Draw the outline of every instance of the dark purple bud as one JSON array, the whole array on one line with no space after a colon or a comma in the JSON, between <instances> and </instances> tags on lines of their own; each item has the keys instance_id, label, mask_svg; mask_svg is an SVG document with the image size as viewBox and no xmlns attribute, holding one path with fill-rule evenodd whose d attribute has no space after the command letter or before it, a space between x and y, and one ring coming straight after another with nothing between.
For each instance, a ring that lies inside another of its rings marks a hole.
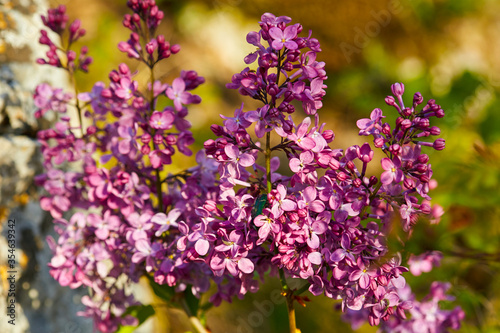
<instances>
[{"instance_id":1,"label":"dark purple bud","mask_svg":"<svg viewBox=\"0 0 500 333\"><path fill-rule=\"evenodd\" d=\"M415 182L412 178L406 177L405 176L404 182L404 186L408 189L413 189L415 186Z\"/></svg>"},{"instance_id":2,"label":"dark purple bud","mask_svg":"<svg viewBox=\"0 0 500 333\"><path fill-rule=\"evenodd\" d=\"M433 135L440 135L441 131L439 127L435 126L434 126L430 128L430 134Z\"/></svg>"},{"instance_id":3,"label":"dark purple bud","mask_svg":"<svg viewBox=\"0 0 500 333\"><path fill-rule=\"evenodd\" d=\"M346 166L350 171L351 169L351 171L356 169L355 165L352 161L348 161L346 164Z\"/></svg>"},{"instance_id":4,"label":"dark purple bud","mask_svg":"<svg viewBox=\"0 0 500 333\"><path fill-rule=\"evenodd\" d=\"M443 150L445 147L445 140L441 138L437 138L433 144L433 148L437 150Z\"/></svg>"},{"instance_id":5,"label":"dark purple bud","mask_svg":"<svg viewBox=\"0 0 500 333\"><path fill-rule=\"evenodd\" d=\"M421 209L422 213L426 214L430 214L431 212L431 206L425 203L422 203L420 206L420 211Z\"/></svg>"},{"instance_id":6,"label":"dark purple bud","mask_svg":"<svg viewBox=\"0 0 500 333\"><path fill-rule=\"evenodd\" d=\"M149 146L150 145L143 145L141 148L141 152L143 155L147 155L149 154L151 150Z\"/></svg>"},{"instance_id":7,"label":"dark purple bud","mask_svg":"<svg viewBox=\"0 0 500 333\"><path fill-rule=\"evenodd\" d=\"M382 133L386 135L390 135L391 129L390 125L388 123L384 123L382 126Z\"/></svg>"},{"instance_id":8,"label":"dark purple bud","mask_svg":"<svg viewBox=\"0 0 500 333\"><path fill-rule=\"evenodd\" d=\"M401 121L400 125L403 130L405 130L411 127L412 125L412 123L410 119L405 119Z\"/></svg>"},{"instance_id":9,"label":"dark purple bud","mask_svg":"<svg viewBox=\"0 0 500 333\"><path fill-rule=\"evenodd\" d=\"M425 154L420 154L422 155L419 155L417 159L419 163L424 163L424 164L428 162L429 160L429 156Z\"/></svg>"},{"instance_id":10,"label":"dark purple bud","mask_svg":"<svg viewBox=\"0 0 500 333\"><path fill-rule=\"evenodd\" d=\"M442 118L446 115L445 114L444 110L440 109L436 111L435 114L437 118Z\"/></svg>"},{"instance_id":11,"label":"dark purple bud","mask_svg":"<svg viewBox=\"0 0 500 333\"><path fill-rule=\"evenodd\" d=\"M357 188L361 186L362 184L362 180L359 178L357 178L353 180L353 185Z\"/></svg>"},{"instance_id":12,"label":"dark purple bud","mask_svg":"<svg viewBox=\"0 0 500 333\"><path fill-rule=\"evenodd\" d=\"M341 171L340 171L338 172L337 173L337 179L341 181L344 181L348 179L349 178L347 174Z\"/></svg>"},{"instance_id":13,"label":"dark purple bud","mask_svg":"<svg viewBox=\"0 0 500 333\"><path fill-rule=\"evenodd\" d=\"M169 134L168 136L167 134L166 141L168 145L175 145L177 142L177 137L175 135Z\"/></svg>"},{"instance_id":14,"label":"dark purple bud","mask_svg":"<svg viewBox=\"0 0 500 333\"><path fill-rule=\"evenodd\" d=\"M157 145L159 145L163 143L163 136L159 134L155 134L153 138L153 142Z\"/></svg>"},{"instance_id":15,"label":"dark purple bud","mask_svg":"<svg viewBox=\"0 0 500 333\"><path fill-rule=\"evenodd\" d=\"M398 144L394 144L389 147L389 151L393 154L397 156L401 154L402 151L402 147Z\"/></svg>"},{"instance_id":16,"label":"dark purple bud","mask_svg":"<svg viewBox=\"0 0 500 333\"><path fill-rule=\"evenodd\" d=\"M413 105L416 106L422 103L423 101L423 97L421 93L419 92L418 92L414 94L413 101Z\"/></svg>"},{"instance_id":17,"label":"dark purple bud","mask_svg":"<svg viewBox=\"0 0 500 333\"><path fill-rule=\"evenodd\" d=\"M430 179L428 175L424 174L422 175L420 175L419 178L422 183L428 183Z\"/></svg>"},{"instance_id":18,"label":"dark purple bud","mask_svg":"<svg viewBox=\"0 0 500 333\"><path fill-rule=\"evenodd\" d=\"M120 81L120 75L115 71L111 71L109 74L109 78L112 82L116 82L115 83Z\"/></svg>"},{"instance_id":19,"label":"dark purple bud","mask_svg":"<svg viewBox=\"0 0 500 333\"><path fill-rule=\"evenodd\" d=\"M410 116L413 112L413 108L406 108L402 110L401 114L406 117Z\"/></svg>"},{"instance_id":20,"label":"dark purple bud","mask_svg":"<svg viewBox=\"0 0 500 333\"><path fill-rule=\"evenodd\" d=\"M371 176L369 179L368 187L369 185L369 187L373 186L378 183L378 178L375 176Z\"/></svg>"},{"instance_id":21,"label":"dark purple bud","mask_svg":"<svg viewBox=\"0 0 500 333\"><path fill-rule=\"evenodd\" d=\"M416 172L422 173L422 174L427 172L428 167L427 164L417 164L415 168L418 171Z\"/></svg>"},{"instance_id":22,"label":"dark purple bud","mask_svg":"<svg viewBox=\"0 0 500 333\"><path fill-rule=\"evenodd\" d=\"M96 133L97 129L96 127L92 125L93 126L89 126L86 131L87 133L87 135L92 135Z\"/></svg>"},{"instance_id":23,"label":"dark purple bud","mask_svg":"<svg viewBox=\"0 0 500 333\"><path fill-rule=\"evenodd\" d=\"M224 130L222 126L215 124L213 124L209 127L216 136L220 136L224 135Z\"/></svg>"},{"instance_id":24,"label":"dark purple bud","mask_svg":"<svg viewBox=\"0 0 500 333\"><path fill-rule=\"evenodd\" d=\"M151 140L151 135L149 133L145 133L143 134L142 134L141 138L141 142L145 144L148 144Z\"/></svg>"},{"instance_id":25,"label":"dark purple bud","mask_svg":"<svg viewBox=\"0 0 500 333\"><path fill-rule=\"evenodd\" d=\"M385 275L381 275L377 277L378 283L383 286L387 286L388 284L388 280L386 276Z\"/></svg>"}]
</instances>

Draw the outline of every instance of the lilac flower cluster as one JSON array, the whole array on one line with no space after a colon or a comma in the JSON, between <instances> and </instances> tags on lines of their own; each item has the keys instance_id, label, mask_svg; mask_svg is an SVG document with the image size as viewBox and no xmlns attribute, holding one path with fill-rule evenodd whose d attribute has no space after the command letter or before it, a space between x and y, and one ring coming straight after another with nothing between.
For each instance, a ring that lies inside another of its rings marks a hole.
<instances>
[{"instance_id":1,"label":"lilac flower cluster","mask_svg":"<svg viewBox=\"0 0 500 333\"><path fill-rule=\"evenodd\" d=\"M110 84L96 83L91 92L75 96L43 83L37 87L34 98L39 118L49 110L60 112L61 116L54 127L37 133L47 172L37 177L37 181L48 193L41 198L41 206L53 216L59 238L48 240L54 255L50 263L51 274L61 285L73 288L84 286L89 288L90 294L82 300L87 309L80 314L93 318L97 329L103 332L115 332L120 325L134 325L138 319L126 314L127 308L137 304L130 291L130 284L151 273L159 284L176 285L179 291L192 284L197 292L204 292L209 288L208 280L197 282L206 273L196 265L184 262L174 244L179 235L178 223L196 218L195 209L209 198L215 198L215 166L200 151L197 155L198 166L176 175L167 175L166 168L177 151L188 156L192 154L189 146L194 140L187 119L187 105L200 102L200 98L190 92L205 81L193 71L184 71L171 85L154 80L145 92L140 91L131 71L124 63L109 74ZM163 15L152 1L145 2L129 1L128 6L147 23L147 33L141 24L129 25L125 19L124 25L141 36L154 35L154 30ZM67 19L63 7L50 11L44 22L47 27L62 35ZM71 127L70 122L70 111L76 108L85 115L86 126ZM152 68L158 60L168 57L166 41L158 44L162 52L143 59ZM155 109L160 98L171 100L171 105L161 110ZM146 44L165 39L162 35L139 41ZM49 64L60 68L65 61L57 61ZM70 29L70 43L74 38Z\"/></svg>"},{"instance_id":2,"label":"lilac flower cluster","mask_svg":"<svg viewBox=\"0 0 500 333\"><path fill-rule=\"evenodd\" d=\"M465 316L464 311L458 306L451 310L447 310L441 309L439 303L453 301L454 297L446 294L451 287L450 283L439 282L435 281L431 285L429 294L421 301L417 301L409 286L398 289L398 297L406 302L411 302L412 306L409 310L410 318L392 318L388 321L382 322L380 326L381 332L401 333L410 332L448 332L460 329L461 323ZM343 319L351 323L352 328L355 330L365 323L368 310L364 309L357 311L349 310L343 315Z\"/></svg>"},{"instance_id":3,"label":"lilac flower cluster","mask_svg":"<svg viewBox=\"0 0 500 333\"><path fill-rule=\"evenodd\" d=\"M195 71L183 71L170 85L155 79L155 65L181 49L155 33L163 15L153 0L129 0L127 4L134 14L124 16L123 25L131 31L129 40L118 44L119 50L148 66L151 79L147 88L142 92L127 65L121 64L109 74L109 85L98 81L90 92L73 95L44 84L37 87L34 98L39 118L51 109L61 115L53 128L39 132L46 173L36 179L48 194L41 198L41 207L52 214L60 238L48 240L54 255L49 265L53 277L62 285L74 288L85 286L91 293L81 301L88 307L80 314L93 318L97 329L103 332L115 332L120 325L137 325L137 320L126 309L138 304L131 293L130 285L146 275L154 288L171 287L177 293L188 291L198 298L213 285L217 286L209 301L215 305L257 290L268 274L279 275L284 286L287 278L299 278L312 294L341 299L343 311L359 310L372 325L401 322L412 308L411 297L402 296L406 283L402 274L408 271L399 255L390 251L387 241L395 220L399 220L404 231L410 234L413 226L422 214L434 218L428 195L432 174L428 155L420 153L423 146L444 149L444 140L422 141L426 137L439 134L439 128L430 126L430 118L444 116L442 109L432 100L419 110L424 98L415 93L411 109L403 105L404 85L396 83L385 103L396 108L399 115L395 127L383 122L383 110L375 109L369 118L357 121L361 135L373 135L375 148L386 154L380 162L384 171L379 175L367 175L367 164L376 162L371 144L355 145L344 150L330 147L336 135L318 120L326 85L325 63L316 60L320 45L316 38L299 36L303 29L300 24L292 24L289 17L263 14L258 32L249 32L246 40L257 48L244 59L247 64L257 63L257 69L246 68L233 76L228 87L263 103L257 110L244 111L244 104L230 117L222 115L223 125L210 126L217 138L204 143L205 150L196 153L197 165L177 174L170 174L168 168L177 154L192 155L189 145L194 142L187 116L187 106L202 100L190 92L205 81ZM66 61L62 61L57 47L42 63L66 69L71 74L78 70L86 72L91 61L83 48L80 65L74 65L70 45L85 32L74 22L69 28ZM62 36L68 19L61 5L42 20L48 28ZM80 116L80 125L72 128L69 113L74 108ZM288 300L301 300L298 292L284 288ZM56 46L43 31L40 42L52 49ZM300 103L307 116L297 122L295 110ZM169 106L158 110L159 99L169 100Z\"/></svg>"}]
</instances>

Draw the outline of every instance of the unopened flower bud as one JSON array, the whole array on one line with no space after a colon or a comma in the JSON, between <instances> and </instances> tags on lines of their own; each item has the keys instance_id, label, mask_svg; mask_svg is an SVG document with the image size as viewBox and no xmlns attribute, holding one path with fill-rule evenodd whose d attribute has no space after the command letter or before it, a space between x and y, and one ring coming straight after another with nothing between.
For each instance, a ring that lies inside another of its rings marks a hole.
<instances>
[{"instance_id":1,"label":"unopened flower bud","mask_svg":"<svg viewBox=\"0 0 500 333\"><path fill-rule=\"evenodd\" d=\"M373 186L378 183L378 178L376 176L372 176L369 178L369 182L368 186Z\"/></svg>"},{"instance_id":2,"label":"unopened flower bud","mask_svg":"<svg viewBox=\"0 0 500 333\"><path fill-rule=\"evenodd\" d=\"M147 155L149 154L151 150L149 146L150 145L143 145L141 148L141 152L143 155Z\"/></svg>"},{"instance_id":3,"label":"unopened flower bud","mask_svg":"<svg viewBox=\"0 0 500 333\"><path fill-rule=\"evenodd\" d=\"M443 150L445 147L445 140L441 138L439 138L435 140L433 144L433 148L437 150Z\"/></svg>"},{"instance_id":4,"label":"unopened flower bud","mask_svg":"<svg viewBox=\"0 0 500 333\"><path fill-rule=\"evenodd\" d=\"M331 158L328 164L329 167L333 170L338 170L340 166L340 162L336 159L335 158Z\"/></svg>"},{"instance_id":5,"label":"unopened flower bud","mask_svg":"<svg viewBox=\"0 0 500 333\"><path fill-rule=\"evenodd\" d=\"M179 52L180 50L180 45L176 44L175 44L171 46L170 49L172 54L175 54Z\"/></svg>"},{"instance_id":6,"label":"unopened flower bud","mask_svg":"<svg viewBox=\"0 0 500 333\"><path fill-rule=\"evenodd\" d=\"M302 218L308 217L307 216L308 214L306 209L299 209L297 212L298 216Z\"/></svg>"},{"instance_id":7,"label":"unopened flower bud","mask_svg":"<svg viewBox=\"0 0 500 333\"><path fill-rule=\"evenodd\" d=\"M426 173L428 168L427 164L418 164L415 169L420 173Z\"/></svg>"},{"instance_id":8,"label":"unopened flower bud","mask_svg":"<svg viewBox=\"0 0 500 333\"><path fill-rule=\"evenodd\" d=\"M390 125L388 123L384 123L382 126L382 133L386 135L390 135L391 129Z\"/></svg>"},{"instance_id":9,"label":"unopened flower bud","mask_svg":"<svg viewBox=\"0 0 500 333\"><path fill-rule=\"evenodd\" d=\"M362 184L362 180L359 178L357 178L353 180L353 185L357 188L361 186Z\"/></svg>"},{"instance_id":10,"label":"unopened flower bud","mask_svg":"<svg viewBox=\"0 0 500 333\"><path fill-rule=\"evenodd\" d=\"M388 280L386 276L385 275L381 275L377 277L378 283L383 286L387 286L388 282Z\"/></svg>"},{"instance_id":11,"label":"unopened flower bud","mask_svg":"<svg viewBox=\"0 0 500 333\"><path fill-rule=\"evenodd\" d=\"M420 211L421 209L422 213L426 214L430 214L431 213L431 209L430 205L426 204L427 203L422 203L420 206Z\"/></svg>"},{"instance_id":12,"label":"unopened flower bud","mask_svg":"<svg viewBox=\"0 0 500 333\"><path fill-rule=\"evenodd\" d=\"M401 154L402 150L401 146L398 144L394 144L389 147L389 151L393 154L397 156Z\"/></svg>"},{"instance_id":13,"label":"unopened flower bud","mask_svg":"<svg viewBox=\"0 0 500 333\"><path fill-rule=\"evenodd\" d=\"M335 136L334 132L331 130L326 130L321 133L321 134L323 137L327 142L328 143L332 142L334 140Z\"/></svg>"},{"instance_id":14,"label":"unopened flower bud","mask_svg":"<svg viewBox=\"0 0 500 333\"><path fill-rule=\"evenodd\" d=\"M380 136L374 139L374 146L377 148L382 148L384 145L385 141L383 137L381 136Z\"/></svg>"},{"instance_id":15,"label":"unopened flower bud","mask_svg":"<svg viewBox=\"0 0 500 333\"><path fill-rule=\"evenodd\" d=\"M340 171L338 172L337 173L337 179L341 181L344 181L348 179L349 178L347 174L341 171Z\"/></svg>"},{"instance_id":16,"label":"unopened flower bud","mask_svg":"<svg viewBox=\"0 0 500 333\"><path fill-rule=\"evenodd\" d=\"M101 96L105 98L111 98L113 95L110 89L108 88L106 88L101 91Z\"/></svg>"},{"instance_id":17,"label":"unopened flower bud","mask_svg":"<svg viewBox=\"0 0 500 333\"><path fill-rule=\"evenodd\" d=\"M440 109L436 111L435 114L437 118L442 118L446 115L445 114L444 110Z\"/></svg>"},{"instance_id":18,"label":"unopened flower bud","mask_svg":"<svg viewBox=\"0 0 500 333\"><path fill-rule=\"evenodd\" d=\"M415 182L412 178L406 177L404 179L404 184L405 188L409 189L413 189L415 186Z\"/></svg>"},{"instance_id":19,"label":"unopened flower bud","mask_svg":"<svg viewBox=\"0 0 500 333\"><path fill-rule=\"evenodd\" d=\"M88 129L86 130L87 134L88 135L92 135L96 133L97 129L95 126L92 125L86 128Z\"/></svg>"},{"instance_id":20,"label":"unopened flower bud","mask_svg":"<svg viewBox=\"0 0 500 333\"><path fill-rule=\"evenodd\" d=\"M410 116L413 112L413 108L406 108L402 110L401 113L402 115L406 117Z\"/></svg>"},{"instance_id":21,"label":"unopened flower bud","mask_svg":"<svg viewBox=\"0 0 500 333\"><path fill-rule=\"evenodd\" d=\"M391 86L391 90L394 95L394 96L399 97L403 95L404 91L404 84L402 83L396 83L392 85Z\"/></svg>"},{"instance_id":22,"label":"unopened flower bud","mask_svg":"<svg viewBox=\"0 0 500 333\"><path fill-rule=\"evenodd\" d=\"M203 206L203 208L210 212L212 212L216 211L217 207L217 205L215 201L211 200L207 200Z\"/></svg>"},{"instance_id":23,"label":"unopened flower bud","mask_svg":"<svg viewBox=\"0 0 500 333\"><path fill-rule=\"evenodd\" d=\"M399 107L396 102L393 96L387 96L385 99L386 104L390 106L393 106L399 108Z\"/></svg>"},{"instance_id":24,"label":"unopened flower bud","mask_svg":"<svg viewBox=\"0 0 500 333\"><path fill-rule=\"evenodd\" d=\"M429 160L429 156L425 154L420 154L422 155L419 155L417 159L419 163L424 163L424 164L428 162Z\"/></svg>"},{"instance_id":25,"label":"unopened flower bud","mask_svg":"<svg viewBox=\"0 0 500 333\"><path fill-rule=\"evenodd\" d=\"M216 124L212 124L210 127L210 128L215 135L218 136L222 136L224 134L224 130L222 126Z\"/></svg>"},{"instance_id":26,"label":"unopened flower bud","mask_svg":"<svg viewBox=\"0 0 500 333\"><path fill-rule=\"evenodd\" d=\"M297 222L299 220L299 216L297 212L289 212L287 215L290 221L293 222Z\"/></svg>"},{"instance_id":27,"label":"unopened flower bud","mask_svg":"<svg viewBox=\"0 0 500 333\"><path fill-rule=\"evenodd\" d=\"M166 141L168 145L175 145L177 142L177 137L175 135L169 134L168 136L167 134Z\"/></svg>"},{"instance_id":28,"label":"unopened flower bud","mask_svg":"<svg viewBox=\"0 0 500 333\"><path fill-rule=\"evenodd\" d=\"M163 143L163 136L159 134L155 134L153 138L153 142L157 145L159 145Z\"/></svg>"},{"instance_id":29,"label":"unopened flower bud","mask_svg":"<svg viewBox=\"0 0 500 333\"><path fill-rule=\"evenodd\" d=\"M441 131L439 127L435 126L434 126L430 128L430 134L433 135L440 135Z\"/></svg>"},{"instance_id":30,"label":"unopened flower bud","mask_svg":"<svg viewBox=\"0 0 500 333\"><path fill-rule=\"evenodd\" d=\"M419 92L418 92L414 94L413 101L413 105L416 106L422 103L423 101L423 97L421 93Z\"/></svg>"}]
</instances>

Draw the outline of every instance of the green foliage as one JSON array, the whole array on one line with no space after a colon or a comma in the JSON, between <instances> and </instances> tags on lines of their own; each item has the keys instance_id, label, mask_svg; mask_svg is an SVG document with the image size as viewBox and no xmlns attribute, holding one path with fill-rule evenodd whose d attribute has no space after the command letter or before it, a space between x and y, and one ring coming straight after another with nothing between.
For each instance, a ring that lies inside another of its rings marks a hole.
<instances>
[{"instance_id":1,"label":"green foliage","mask_svg":"<svg viewBox=\"0 0 500 333\"><path fill-rule=\"evenodd\" d=\"M116 333L132 333L150 317L154 315L155 313L153 306L149 305L139 305L137 306L133 306L128 308L124 315L125 316L130 315L138 319L138 325L134 326L121 326Z\"/></svg>"}]
</instances>

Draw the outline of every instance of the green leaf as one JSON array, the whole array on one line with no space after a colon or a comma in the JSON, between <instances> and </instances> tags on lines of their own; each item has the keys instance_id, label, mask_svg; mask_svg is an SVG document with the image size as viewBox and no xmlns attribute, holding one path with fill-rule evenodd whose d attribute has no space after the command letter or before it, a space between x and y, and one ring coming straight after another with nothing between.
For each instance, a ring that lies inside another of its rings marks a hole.
<instances>
[{"instance_id":1,"label":"green leaf","mask_svg":"<svg viewBox=\"0 0 500 333\"><path fill-rule=\"evenodd\" d=\"M139 305L137 306L132 306L127 309L123 316L130 315L138 319L139 323L135 326L121 326L116 333L132 333L150 317L155 314L154 308L150 305Z\"/></svg>"},{"instance_id":2,"label":"green leaf","mask_svg":"<svg viewBox=\"0 0 500 333\"><path fill-rule=\"evenodd\" d=\"M184 295L186 303L190 311L192 316L197 316L197 312L198 314L200 300L195 296L193 294L191 290L191 288L187 288L184 292Z\"/></svg>"},{"instance_id":3,"label":"green leaf","mask_svg":"<svg viewBox=\"0 0 500 333\"><path fill-rule=\"evenodd\" d=\"M153 291L158 297L167 302L171 301L175 294L175 292L174 287L171 287L166 284L164 285L160 285L154 281L154 278L148 275L146 275L149 280L151 286Z\"/></svg>"}]
</instances>

